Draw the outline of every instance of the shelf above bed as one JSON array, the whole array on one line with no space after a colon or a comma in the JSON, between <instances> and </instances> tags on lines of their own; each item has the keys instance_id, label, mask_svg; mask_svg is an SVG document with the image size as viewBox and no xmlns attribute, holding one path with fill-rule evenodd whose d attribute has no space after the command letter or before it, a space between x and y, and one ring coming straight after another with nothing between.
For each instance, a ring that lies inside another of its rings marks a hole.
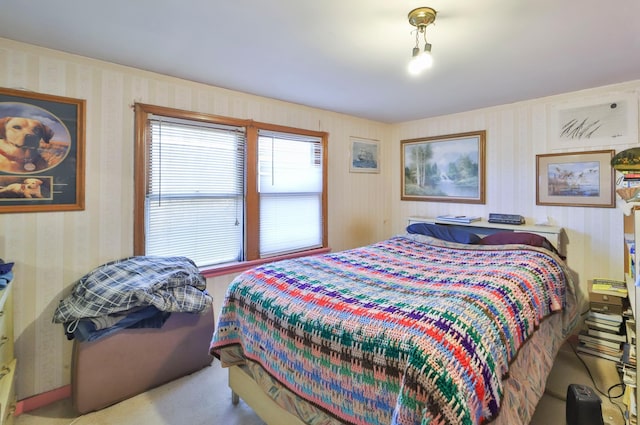
<instances>
[{"instance_id":1,"label":"shelf above bed","mask_svg":"<svg viewBox=\"0 0 640 425\"><path fill-rule=\"evenodd\" d=\"M514 225L498 223L491 223L484 219L468 223L455 223L444 221L429 217L412 216L408 218L409 224L416 223L427 223L445 225L449 226L462 227L475 233L480 236L484 236L502 231L524 232L533 233L545 237L559 252L564 254L564 249L561 249L561 235L563 231L562 227L542 225L530 225L526 224L518 225Z\"/></svg>"}]
</instances>

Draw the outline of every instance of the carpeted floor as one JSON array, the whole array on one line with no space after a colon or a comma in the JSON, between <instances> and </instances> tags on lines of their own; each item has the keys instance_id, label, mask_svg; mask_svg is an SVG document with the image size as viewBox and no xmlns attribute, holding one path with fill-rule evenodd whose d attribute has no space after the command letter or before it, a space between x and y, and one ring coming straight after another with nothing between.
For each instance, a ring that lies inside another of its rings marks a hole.
<instances>
[{"instance_id":1,"label":"carpeted floor","mask_svg":"<svg viewBox=\"0 0 640 425\"><path fill-rule=\"evenodd\" d=\"M570 344L576 345L574 341L565 343L559 352L547 382L545 394L539 403L530 425L564 425L566 421L566 407L565 403L567 388L570 384L582 384L593 388L602 400L602 411L605 425L625 425L622 409L624 409L621 397L614 398L621 393L620 379L614 362L583 354L578 357ZM608 391L612 398L607 397Z\"/></svg>"},{"instance_id":2,"label":"carpeted floor","mask_svg":"<svg viewBox=\"0 0 640 425\"><path fill-rule=\"evenodd\" d=\"M137 425L142 424L165 425L263 425L263 423L242 400L237 406L232 405L230 391L226 385L227 373L216 360L211 367L134 397L105 409L78 417L74 412L69 399L23 414L16 418L15 425ZM586 355L582 356L591 371L595 384L567 342L562 348L548 381L546 393L538 407L530 425L565 425L565 401L567 386L572 383L588 385L606 392L608 388L619 382L614 363ZM602 394L603 401L602 408L605 425L623 425L624 421L620 410ZM612 392L619 392L619 388L615 388Z\"/></svg>"}]
</instances>

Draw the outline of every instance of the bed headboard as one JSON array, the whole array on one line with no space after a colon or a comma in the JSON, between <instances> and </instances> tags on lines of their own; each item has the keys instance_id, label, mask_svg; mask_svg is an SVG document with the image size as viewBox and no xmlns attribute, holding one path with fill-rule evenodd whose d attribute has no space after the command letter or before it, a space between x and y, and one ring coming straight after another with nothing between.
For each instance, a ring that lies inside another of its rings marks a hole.
<instances>
[{"instance_id":1,"label":"bed headboard","mask_svg":"<svg viewBox=\"0 0 640 425\"><path fill-rule=\"evenodd\" d=\"M542 225L529 225L525 224L519 225L515 225L496 223L491 223L484 219L468 223L452 223L438 220L434 218L413 216L408 218L408 224L419 223L425 223L445 225L463 229L474 233L481 237L499 232L507 231L518 232L526 232L536 234L544 237L563 255L565 255L562 237L563 230L561 227Z\"/></svg>"}]
</instances>

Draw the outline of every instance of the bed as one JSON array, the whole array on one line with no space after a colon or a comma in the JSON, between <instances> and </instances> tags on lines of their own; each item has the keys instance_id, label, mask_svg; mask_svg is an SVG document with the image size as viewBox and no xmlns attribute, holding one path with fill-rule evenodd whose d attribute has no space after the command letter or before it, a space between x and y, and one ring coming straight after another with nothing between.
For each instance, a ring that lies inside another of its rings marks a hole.
<instances>
[{"instance_id":1,"label":"bed","mask_svg":"<svg viewBox=\"0 0 640 425\"><path fill-rule=\"evenodd\" d=\"M360 248L330 254L271 263L243 273L229 287L209 350L230 372L230 385L268 424L480 424L489 423L514 425L528 423L544 390L545 381L560 346L577 320L575 293L569 270L553 247L530 243L522 233L513 244L506 237L492 236L492 244L407 233Z\"/></svg>"}]
</instances>

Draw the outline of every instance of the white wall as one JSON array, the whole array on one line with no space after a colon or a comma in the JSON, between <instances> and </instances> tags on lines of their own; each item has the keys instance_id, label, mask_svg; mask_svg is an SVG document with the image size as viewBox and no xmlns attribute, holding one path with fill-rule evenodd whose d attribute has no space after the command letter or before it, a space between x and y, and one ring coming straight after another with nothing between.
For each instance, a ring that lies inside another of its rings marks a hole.
<instances>
[{"instance_id":1,"label":"white wall","mask_svg":"<svg viewBox=\"0 0 640 425\"><path fill-rule=\"evenodd\" d=\"M0 214L0 259L16 262L14 271L16 351L19 358L17 390L21 399L70 384L71 343L64 337L62 326L50 323L54 309L76 280L93 268L107 261L131 255L133 250L133 102L139 102L329 132L329 244L336 251L373 242L403 231L408 216L463 211L485 216L490 212L520 213L531 220L550 216L555 224L567 228L569 265L585 280L595 275L622 278L622 217L619 209L566 207L543 207L535 205L535 155L551 151L546 134L548 104L623 90L639 93L640 81L631 83L448 116L399 124L393 126L200 84L0 39L0 86L87 100L86 147L86 210L77 212L28 213ZM400 140L404 139L487 129L487 205L450 204L400 201ZM349 173L349 140L350 136L381 140L381 174ZM232 276L209 279L208 285L225 286Z\"/></svg>"}]
</instances>

